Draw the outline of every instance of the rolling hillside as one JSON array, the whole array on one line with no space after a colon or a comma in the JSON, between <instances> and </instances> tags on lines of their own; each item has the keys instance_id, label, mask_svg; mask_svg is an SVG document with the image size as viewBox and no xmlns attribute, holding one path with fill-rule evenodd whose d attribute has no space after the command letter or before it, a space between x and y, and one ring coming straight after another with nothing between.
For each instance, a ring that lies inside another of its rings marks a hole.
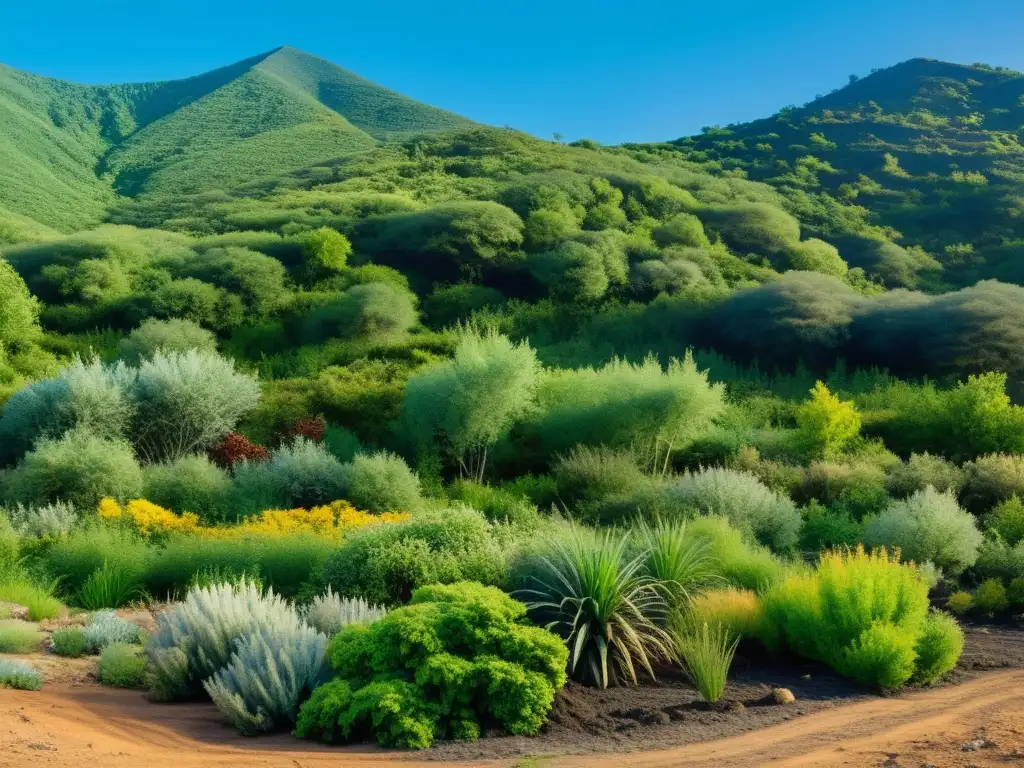
<instances>
[{"instance_id":1,"label":"rolling hillside","mask_svg":"<svg viewBox=\"0 0 1024 768\"><path fill-rule=\"evenodd\" d=\"M376 146L379 141L473 124L457 115L419 103L363 79L324 60L291 48L282 48L208 73L176 82L84 87L0 67L0 211L29 217L44 224L71 231L99 220L118 195L185 193L233 187L262 176L281 174Z\"/></svg>"},{"instance_id":2,"label":"rolling hillside","mask_svg":"<svg viewBox=\"0 0 1024 768\"><path fill-rule=\"evenodd\" d=\"M1014 71L982 65L965 66L916 58L869 75L803 106L785 108L772 117L745 124L708 128L701 135L654 146L679 152L689 160L768 183L779 189L825 193L844 203L854 203L870 212L872 223L888 228L899 244L920 247L943 266L943 278L953 284L969 284L988 277L1014 282L1024 280L1024 198L1020 195L1024 174L1024 76ZM860 248L856 242L832 237L851 265L882 273L887 271L875 250ZM892 285L902 282L896 274L879 274Z\"/></svg>"}]
</instances>

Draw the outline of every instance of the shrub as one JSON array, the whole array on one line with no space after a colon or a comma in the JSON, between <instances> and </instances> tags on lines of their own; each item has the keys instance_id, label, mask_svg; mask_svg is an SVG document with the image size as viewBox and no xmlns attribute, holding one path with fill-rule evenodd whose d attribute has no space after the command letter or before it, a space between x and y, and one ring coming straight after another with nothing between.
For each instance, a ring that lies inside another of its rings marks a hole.
<instances>
[{"instance_id":1,"label":"shrub","mask_svg":"<svg viewBox=\"0 0 1024 768\"><path fill-rule=\"evenodd\" d=\"M322 446L301 438L275 450L269 461L254 463L246 462L236 465L234 478L236 509L248 513L274 508L311 507L345 497L346 468Z\"/></svg>"},{"instance_id":2,"label":"shrub","mask_svg":"<svg viewBox=\"0 0 1024 768\"><path fill-rule=\"evenodd\" d=\"M83 629L78 627L71 627L55 630L51 635L52 651L61 657L80 657L85 651L85 635Z\"/></svg>"},{"instance_id":3,"label":"shrub","mask_svg":"<svg viewBox=\"0 0 1024 768\"><path fill-rule=\"evenodd\" d=\"M1015 494L1024 498L1024 457L1006 454L989 454L964 465L964 478L960 498L965 508L976 514L982 514L1001 502L1008 500Z\"/></svg>"},{"instance_id":4,"label":"shrub","mask_svg":"<svg viewBox=\"0 0 1024 768\"><path fill-rule=\"evenodd\" d=\"M982 540L973 516L961 509L950 491L942 494L929 487L922 491L915 492L909 499L895 501L879 515L868 522L865 528L864 541L871 546L898 547L904 558L920 562L928 561L956 575L975 563Z\"/></svg>"},{"instance_id":5,"label":"shrub","mask_svg":"<svg viewBox=\"0 0 1024 768\"><path fill-rule=\"evenodd\" d=\"M269 629L297 619L294 609L270 590L264 595L251 583L244 582L238 585L223 584L207 588L192 588L183 601L157 616L157 628L147 643L146 652L153 670L152 693L157 699L174 700L194 697L202 690L201 683L227 664L235 650L237 640L261 629Z\"/></svg>"},{"instance_id":6,"label":"shrub","mask_svg":"<svg viewBox=\"0 0 1024 768\"><path fill-rule=\"evenodd\" d=\"M37 691L42 687L43 677L41 673L26 663L14 660L0 659L0 688L8 688Z\"/></svg>"},{"instance_id":7,"label":"shrub","mask_svg":"<svg viewBox=\"0 0 1024 768\"><path fill-rule=\"evenodd\" d=\"M830 392L823 382L818 381L811 391L811 399L796 410L795 415L801 439L811 455L829 457L841 454L860 433L861 419L852 402L844 402Z\"/></svg>"},{"instance_id":8,"label":"shrub","mask_svg":"<svg viewBox=\"0 0 1024 768\"><path fill-rule=\"evenodd\" d=\"M229 469L240 462L244 461L254 463L270 459L270 451L263 446L252 443L245 437L235 432L228 432L224 437L207 451L209 457L214 463L223 468Z\"/></svg>"},{"instance_id":9,"label":"shrub","mask_svg":"<svg viewBox=\"0 0 1024 768\"><path fill-rule=\"evenodd\" d=\"M171 536L164 548L156 552L144 574L144 586L151 595L162 597L183 594L198 574L213 571L237 576L251 574L283 597L294 597L304 583L309 581L337 545L336 540L303 532L286 535L245 535L219 539L193 535Z\"/></svg>"},{"instance_id":10,"label":"shrub","mask_svg":"<svg viewBox=\"0 0 1024 768\"><path fill-rule=\"evenodd\" d=\"M902 685L919 671L915 664L918 644L925 633L929 607L928 588L914 567L901 564L883 549L869 554L861 548L854 551L823 554L816 571L791 577L768 592L764 599L766 615L777 633L772 643L782 643L800 655L826 663L841 673L863 684L889 688ZM952 668L955 658L947 669L934 666L927 670L927 676L940 675Z\"/></svg>"},{"instance_id":11,"label":"shrub","mask_svg":"<svg viewBox=\"0 0 1024 768\"><path fill-rule=\"evenodd\" d=\"M1013 578L1010 582L1007 591L1007 597L1010 605L1016 608L1024 607L1024 576Z\"/></svg>"},{"instance_id":12,"label":"shrub","mask_svg":"<svg viewBox=\"0 0 1024 768\"><path fill-rule=\"evenodd\" d=\"M142 685L144 678L146 666L146 660L139 647L117 642L105 646L100 656L98 667L98 678L102 684L115 687L134 688Z\"/></svg>"},{"instance_id":13,"label":"shrub","mask_svg":"<svg viewBox=\"0 0 1024 768\"><path fill-rule=\"evenodd\" d=\"M702 517L689 521L688 528L691 535L707 540L710 546L709 555L716 570L729 584L761 593L783 580L788 574L784 564L766 548L746 539L740 531L732 527L727 519L716 517Z\"/></svg>"},{"instance_id":14,"label":"shrub","mask_svg":"<svg viewBox=\"0 0 1024 768\"><path fill-rule=\"evenodd\" d=\"M13 619L0 620L0 653L28 653L36 649L44 636L34 624L24 621Z\"/></svg>"},{"instance_id":15,"label":"shrub","mask_svg":"<svg viewBox=\"0 0 1024 768\"><path fill-rule=\"evenodd\" d=\"M360 454L355 456L352 462L344 466L343 479L344 492L342 496L358 508L377 513L395 511L410 511L420 509L422 502L419 479L402 458L396 455L383 451L370 455Z\"/></svg>"},{"instance_id":16,"label":"shrub","mask_svg":"<svg viewBox=\"0 0 1024 768\"><path fill-rule=\"evenodd\" d=\"M670 638L662 628L668 609L661 585L646 572L646 564L651 552L645 550L632 554L630 534L607 530L595 532L572 525L550 540L546 551L539 558L523 563L529 570L524 579L530 586L516 592L527 600L531 619L562 636L570 650L569 675L605 689L611 682L626 681L637 684L637 667L654 679L654 662L669 656Z\"/></svg>"},{"instance_id":17,"label":"shrub","mask_svg":"<svg viewBox=\"0 0 1024 768\"><path fill-rule=\"evenodd\" d=\"M13 603L24 607L28 610L27 617L30 621L36 622L54 618L64 612L65 608L61 601L53 596L54 585L46 586L35 583L23 577L13 577L0 581L0 601Z\"/></svg>"},{"instance_id":18,"label":"shrub","mask_svg":"<svg viewBox=\"0 0 1024 768\"><path fill-rule=\"evenodd\" d=\"M379 282L356 285L348 289L338 298L316 309L306 318L303 329L303 339L310 344L321 343L332 338L364 339L376 344L399 341L419 322L415 295L408 291L389 284Z\"/></svg>"},{"instance_id":19,"label":"shrub","mask_svg":"<svg viewBox=\"0 0 1024 768\"><path fill-rule=\"evenodd\" d=\"M864 527L852 519L851 515L841 507L837 509L825 508L813 501L804 511L805 520L800 539L800 551L820 553L827 550L853 546L861 540Z\"/></svg>"},{"instance_id":20,"label":"shrub","mask_svg":"<svg viewBox=\"0 0 1024 768\"><path fill-rule=\"evenodd\" d=\"M241 417L256 407L260 394L259 384L253 376L236 371L232 361L207 352L192 350L185 352L158 353L140 365L133 390L136 409L133 431L133 442L140 456L150 462L175 460L212 446L235 427Z\"/></svg>"},{"instance_id":21,"label":"shrub","mask_svg":"<svg viewBox=\"0 0 1024 768\"><path fill-rule=\"evenodd\" d=\"M945 613L932 611L925 622L923 632L919 638L915 647L916 659L916 669L913 680L922 683L931 683L956 666L964 647L964 633L957 621Z\"/></svg>"},{"instance_id":22,"label":"shrub","mask_svg":"<svg viewBox=\"0 0 1024 768\"><path fill-rule=\"evenodd\" d=\"M777 551L792 549L797 542L802 522L800 514L791 500L769 489L752 474L723 468L710 468L683 475L669 490L676 500L705 514L725 516L736 527L761 543Z\"/></svg>"},{"instance_id":23,"label":"shrub","mask_svg":"<svg viewBox=\"0 0 1024 768\"><path fill-rule=\"evenodd\" d=\"M447 489L447 498L453 502L460 502L481 512L489 521L497 523L507 523L525 528L531 528L538 523L538 509L526 496L507 487L495 487L481 484L466 480L458 480Z\"/></svg>"},{"instance_id":24,"label":"shrub","mask_svg":"<svg viewBox=\"0 0 1024 768\"><path fill-rule=\"evenodd\" d=\"M142 630L135 624L122 619L112 610L103 610L93 613L83 631L84 648L87 653L93 654L98 653L104 648L112 643L137 644L141 642Z\"/></svg>"},{"instance_id":25,"label":"shrub","mask_svg":"<svg viewBox=\"0 0 1024 768\"><path fill-rule=\"evenodd\" d=\"M990 617L1006 610L1009 606L1009 602L1006 589L1001 580L991 578L984 581L977 589L974 595L974 605L982 614Z\"/></svg>"},{"instance_id":26,"label":"shrub","mask_svg":"<svg viewBox=\"0 0 1024 768\"><path fill-rule=\"evenodd\" d=\"M669 604L677 608L683 608L708 585L718 580L713 561L709 555L711 544L704 538L688 533L686 522L681 520L671 521L658 519L653 523L641 519L633 528L634 546L640 551L646 553L645 567L648 574L658 582Z\"/></svg>"},{"instance_id":27,"label":"shrub","mask_svg":"<svg viewBox=\"0 0 1024 768\"><path fill-rule=\"evenodd\" d=\"M216 339L212 333L189 320L173 318L164 320L152 318L147 318L118 345L118 356L127 362L136 365L160 352L168 353L172 352L181 353L193 350L208 353L216 353Z\"/></svg>"},{"instance_id":28,"label":"shrub","mask_svg":"<svg viewBox=\"0 0 1024 768\"><path fill-rule=\"evenodd\" d=\"M1010 547L997 536L992 536L985 539L979 551L974 570L976 576L983 579L993 577L1008 581L1019 576L1024 576L1024 541L1020 542L1014 547Z\"/></svg>"},{"instance_id":29,"label":"shrub","mask_svg":"<svg viewBox=\"0 0 1024 768\"><path fill-rule=\"evenodd\" d=\"M106 608L120 608L132 600L144 596L140 587L140 575L136 566L104 563L102 567L93 572L86 580L76 595L76 603L87 610L96 610Z\"/></svg>"},{"instance_id":30,"label":"shrub","mask_svg":"<svg viewBox=\"0 0 1024 768\"><path fill-rule=\"evenodd\" d=\"M963 591L958 591L951 595L947 600L946 609L957 616L961 616L965 614L974 607L974 599L970 593Z\"/></svg>"},{"instance_id":31,"label":"shrub","mask_svg":"<svg viewBox=\"0 0 1024 768\"><path fill-rule=\"evenodd\" d=\"M275 625L261 628L236 640L237 649L227 664L203 683L205 690L226 719L242 734L251 735L272 730L284 724L294 725L301 704L316 688L330 678L330 669L325 660L328 637L298 621L293 616L281 615Z\"/></svg>"},{"instance_id":32,"label":"shrub","mask_svg":"<svg viewBox=\"0 0 1024 768\"><path fill-rule=\"evenodd\" d=\"M168 463L150 465L144 469L144 495L146 499L156 504L180 513L193 512L205 521L221 521L227 518L229 513L228 505L231 480L226 472L203 455L191 455Z\"/></svg>"},{"instance_id":33,"label":"shrub","mask_svg":"<svg viewBox=\"0 0 1024 768\"><path fill-rule=\"evenodd\" d=\"M922 454L912 454L906 463L901 463L890 470L886 482L887 489L894 497L901 498L909 496L916 491L922 491L929 485L941 492L951 491L957 494L963 481L963 472L954 464L939 456L935 456L926 452Z\"/></svg>"},{"instance_id":34,"label":"shrub","mask_svg":"<svg viewBox=\"0 0 1024 768\"><path fill-rule=\"evenodd\" d=\"M526 608L498 590L475 584L460 583L417 589L410 605L397 609L373 625L350 625L332 640L327 654L338 677L316 690L300 712L295 732L300 737L336 742L374 735L382 745L421 748L430 746L435 738L476 739L485 728L497 726L514 735L533 735L544 725L555 695L565 682L566 649L559 639L542 629L521 624Z\"/></svg>"},{"instance_id":35,"label":"shrub","mask_svg":"<svg viewBox=\"0 0 1024 768\"><path fill-rule=\"evenodd\" d=\"M719 625L712 628L705 622L699 629L691 633L679 636L676 640L678 651L684 662L689 676L705 701L714 702L719 700L723 694L729 669L739 642L739 637L731 635L725 626Z\"/></svg>"},{"instance_id":36,"label":"shrub","mask_svg":"<svg viewBox=\"0 0 1024 768\"><path fill-rule=\"evenodd\" d=\"M144 572L152 558L154 550L135 533L119 527L94 525L73 531L67 538L56 542L41 554L41 561L48 576L59 581L63 590L68 594L76 594L92 574L106 565L124 571Z\"/></svg>"},{"instance_id":37,"label":"shrub","mask_svg":"<svg viewBox=\"0 0 1024 768\"><path fill-rule=\"evenodd\" d=\"M719 626L723 627L730 636L742 639L761 639L766 631L764 611L758 596L750 590L728 587L708 590L697 596L681 610L674 612L672 626L673 634L679 636L693 633L705 624L713 628Z\"/></svg>"},{"instance_id":38,"label":"shrub","mask_svg":"<svg viewBox=\"0 0 1024 768\"><path fill-rule=\"evenodd\" d=\"M54 539L67 536L78 521L78 514L73 506L61 501L39 506L17 504L13 507L3 510L17 534L25 538Z\"/></svg>"},{"instance_id":39,"label":"shrub","mask_svg":"<svg viewBox=\"0 0 1024 768\"><path fill-rule=\"evenodd\" d=\"M302 618L312 627L330 637L334 636L344 627L353 623L373 623L386 615L386 609L359 598L342 598L328 587L327 592L316 597L302 612Z\"/></svg>"},{"instance_id":40,"label":"shrub","mask_svg":"<svg viewBox=\"0 0 1024 768\"><path fill-rule=\"evenodd\" d=\"M1015 493L1010 499L996 506L989 514L987 518L987 524L990 529L998 532L1002 539L1011 547L1024 540L1024 504Z\"/></svg>"},{"instance_id":41,"label":"shrub","mask_svg":"<svg viewBox=\"0 0 1024 768\"><path fill-rule=\"evenodd\" d=\"M651 487L652 481L640 468L633 454L627 451L618 451L601 446L576 445L567 455L558 458L553 470L560 500L567 505L583 504L600 501L612 496L624 496Z\"/></svg>"},{"instance_id":42,"label":"shrub","mask_svg":"<svg viewBox=\"0 0 1024 768\"><path fill-rule=\"evenodd\" d=\"M26 503L36 504L63 500L80 509L93 509L100 499L108 496L123 500L140 496L142 491L142 473L132 448L126 441L101 439L83 428L76 428L57 440L42 440L22 461L9 477L11 496Z\"/></svg>"},{"instance_id":43,"label":"shrub","mask_svg":"<svg viewBox=\"0 0 1024 768\"><path fill-rule=\"evenodd\" d=\"M353 533L326 559L319 580L323 586L331 585L338 593L384 605L406 602L416 587L433 583L448 583L472 579L487 584L500 584L505 578L505 555L493 535L491 525L477 512L463 507L426 512L408 521L392 525L372 527Z\"/></svg>"}]
</instances>

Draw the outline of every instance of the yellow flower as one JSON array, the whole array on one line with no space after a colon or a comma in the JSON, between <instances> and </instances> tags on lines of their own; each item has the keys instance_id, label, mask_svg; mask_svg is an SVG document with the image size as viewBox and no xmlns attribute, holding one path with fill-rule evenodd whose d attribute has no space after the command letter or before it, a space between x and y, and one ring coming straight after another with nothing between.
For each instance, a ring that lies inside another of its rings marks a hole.
<instances>
[{"instance_id":1,"label":"yellow flower","mask_svg":"<svg viewBox=\"0 0 1024 768\"><path fill-rule=\"evenodd\" d=\"M120 518L122 514L122 510L118 503L112 497L106 497L100 500L97 509L97 513L100 518L107 519L115 519Z\"/></svg>"}]
</instances>

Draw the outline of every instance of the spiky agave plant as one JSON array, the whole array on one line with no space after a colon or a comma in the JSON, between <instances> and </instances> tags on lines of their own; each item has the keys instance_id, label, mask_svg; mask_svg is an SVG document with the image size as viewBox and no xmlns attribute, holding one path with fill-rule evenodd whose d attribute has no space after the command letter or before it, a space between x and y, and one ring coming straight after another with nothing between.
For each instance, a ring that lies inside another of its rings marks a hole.
<instances>
[{"instance_id":1,"label":"spiky agave plant","mask_svg":"<svg viewBox=\"0 0 1024 768\"><path fill-rule=\"evenodd\" d=\"M604 687L624 679L636 685L638 667L654 678L653 662L670 655L671 639L662 626L668 609L662 586L646 571L649 550L632 553L630 533L613 530L594 532L572 525L551 541L549 552L536 560L538 571L530 576L535 587L521 590L531 613L543 626L561 635L569 648L569 672L572 677Z\"/></svg>"}]
</instances>

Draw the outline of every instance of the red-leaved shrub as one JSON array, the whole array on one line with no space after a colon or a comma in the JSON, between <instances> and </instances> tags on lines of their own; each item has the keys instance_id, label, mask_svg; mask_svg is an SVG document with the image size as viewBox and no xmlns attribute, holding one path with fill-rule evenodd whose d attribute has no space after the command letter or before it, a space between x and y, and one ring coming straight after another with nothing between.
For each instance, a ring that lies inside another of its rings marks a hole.
<instances>
[{"instance_id":1,"label":"red-leaved shrub","mask_svg":"<svg viewBox=\"0 0 1024 768\"><path fill-rule=\"evenodd\" d=\"M241 434L230 432L217 444L208 450L208 455L213 462L224 468L230 468L242 460L257 462L267 460L270 456L269 450L263 446L253 443Z\"/></svg>"}]
</instances>

